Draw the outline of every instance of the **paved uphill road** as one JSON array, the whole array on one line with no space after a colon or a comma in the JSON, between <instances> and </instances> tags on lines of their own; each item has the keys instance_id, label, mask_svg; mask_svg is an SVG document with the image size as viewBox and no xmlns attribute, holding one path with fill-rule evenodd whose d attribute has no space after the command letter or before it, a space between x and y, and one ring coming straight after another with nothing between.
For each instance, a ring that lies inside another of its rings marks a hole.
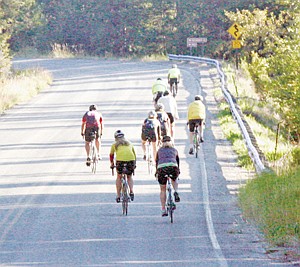
<instances>
[{"instance_id":1,"label":"paved uphill road","mask_svg":"<svg viewBox=\"0 0 300 267\"><path fill-rule=\"evenodd\" d=\"M142 122L152 107L151 84L158 77L165 78L171 62L127 62L105 60L49 59L30 60L20 59L13 62L16 68L39 66L49 69L53 73L54 81L52 86L42 92L28 103L19 105L0 116L0 243L0 266L202 266L284 266L268 257L265 252L266 248L261 236L241 219L241 213L237 206L235 194L238 186L249 176L235 164L236 158L228 142L224 139L216 118L217 109L213 95L214 85L211 81L216 78L207 65L178 63L184 77L177 98L180 118L176 125L176 143L181 159L180 192L182 201L177 205L173 225L167 217L160 217L159 188L156 180L147 173L146 163L142 159L140 132ZM136 199L130 204L128 217L121 216L121 206L115 203L115 178L111 174L108 156L114 133L116 129L122 129L135 146L138 156L136 173L134 177ZM84 143L80 135L81 117L91 104L97 104L103 113L104 125L102 160L95 176L85 165ZM205 134L205 140L198 159L188 155L188 135L186 123L186 109L193 96L200 91L201 86L208 110L208 117Z\"/></svg>"}]
</instances>

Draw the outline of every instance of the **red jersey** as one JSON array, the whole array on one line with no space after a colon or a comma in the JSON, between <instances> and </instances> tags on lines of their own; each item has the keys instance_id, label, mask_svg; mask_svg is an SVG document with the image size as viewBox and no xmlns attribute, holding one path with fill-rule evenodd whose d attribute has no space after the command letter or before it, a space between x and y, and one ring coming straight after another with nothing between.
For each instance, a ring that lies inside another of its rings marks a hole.
<instances>
[{"instance_id":1,"label":"red jersey","mask_svg":"<svg viewBox=\"0 0 300 267\"><path fill-rule=\"evenodd\" d=\"M86 123L86 128L95 127L100 127L100 126L102 123L102 117L101 113L98 112L94 110L90 111L87 111L84 115L81 122Z\"/></svg>"}]
</instances>

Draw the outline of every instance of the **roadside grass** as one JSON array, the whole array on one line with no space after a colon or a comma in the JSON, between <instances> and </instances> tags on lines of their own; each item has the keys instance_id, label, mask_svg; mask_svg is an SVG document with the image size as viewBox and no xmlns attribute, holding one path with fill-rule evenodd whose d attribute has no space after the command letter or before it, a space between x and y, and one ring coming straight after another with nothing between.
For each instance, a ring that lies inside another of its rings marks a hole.
<instances>
[{"instance_id":1,"label":"roadside grass","mask_svg":"<svg viewBox=\"0 0 300 267\"><path fill-rule=\"evenodd\" d=\"M259 146L269 163L270 172L266 172L259 174L254 178L248 181L245 186L240 188L239 197L239 203L243 211L245 218L255 223L264 234L271 244L279 246L290 246L299 248L300 240L300 147L294 145L289 142L283 132L278 127L280 120L279 116L275 113L271 103L261 102L258 95L255 93L255 89L250 77L244 69L234 70L228 63L223 68L227 78L227 88L237 100L237 102L244 114L247 121L251 128ZM241 166L247 169L255 167L252 164L242 137L240 130L232 117L227 103L222 97L222 92L218 89L215 93L215 97L219 103L219 120L225 136L233 144L233 148L236 152L238 156L238 161ZM292 256L300 260L300 252L298 251Z\"/></svg>"},{"instance_id":2,"label":"roadside grass","mask_svg":"<svg viewBox=\"0 0 300 267\"><path fill-rule=\"evenodd\" d=\"M239 196L240 204L244 212L244 215L250 220L255 222L271 243L280 246L292 245L293 246L299 246L300 234L300 167L293 172L278 176L273 173L264 173L260 175L255 179L249 181L245 187L241 188Z\"/></svg>"},{"instance_id":3,"label":"roadside grass","mask_svg":"<svg viewBox=\"0 0 300 267\"><path fill-rule=\"evenodd\" d=\"M220 111L218 115L219 120L223 131L223 133L226 138L226 139L230 141L232 145L234 150L237 154L237 158L239 166L241 166L249 170L254 170L254 166L250 157L248 154L248 151L240 130L237 124L233 118L229 108L228 104L224 102L220 104Z\"/></svg>"},{"instance_id":4,"label":"roadside grass","mask_svg":"<svg viewBox=\"0 0 300 267\"><path fill-rule=\"evenodd\" d=\"M52 81L52 77L48 71L42 69L36 68L38 69L31 69L20 71L15 71L7 77L1 79L0 96L0 114L14 106L14 105L22 103L27 101L37 94L42 90L48 86Z\"/></svg>"}]
</instances>

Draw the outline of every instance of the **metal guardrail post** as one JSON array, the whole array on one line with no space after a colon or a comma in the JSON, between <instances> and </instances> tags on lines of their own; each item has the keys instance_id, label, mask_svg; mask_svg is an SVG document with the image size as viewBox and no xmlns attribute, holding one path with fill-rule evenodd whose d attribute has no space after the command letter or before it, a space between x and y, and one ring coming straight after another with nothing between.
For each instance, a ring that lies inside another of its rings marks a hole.
<instances>
[{"instance_id":1,"label":"metal guardrail post","mask_svg":"<svg viewBox=\"0 0 300 267\"><path fill-rule=\"evenodd\" d=\"M213 65L217 68L218 73L220 77L221 83L221 88L224 95L229 105L233 115L239 126L242 132L245 142L247 146L249 155L251 158L255 166L257 172L259 173L263 172L266 168L262 162L256 149L253 145L251 141L250 137L242 120L237 110L236 109L235 105L229 92L226 88L225 76L224 73L221 68L219 61L213 59L198 57L180 55L176 55L170 54L168 56L170 60L192 61L195 62L202 62Z\"/></svg>"}]
</instances>

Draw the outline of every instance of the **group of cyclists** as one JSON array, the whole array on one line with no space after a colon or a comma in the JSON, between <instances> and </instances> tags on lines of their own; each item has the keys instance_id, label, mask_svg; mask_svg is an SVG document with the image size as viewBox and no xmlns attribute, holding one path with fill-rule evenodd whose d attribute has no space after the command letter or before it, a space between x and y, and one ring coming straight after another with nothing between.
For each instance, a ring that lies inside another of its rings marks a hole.
<instances>
[{"instance_id":1,"label":"group of cyclists","mask_svg":"<svg viewBox=\"0 0 300 267\"><path fill-rule=\"evenodd\" d=\"M156 169L155 177L156 177L160 186L161 216L168 216L165 206L166 200L166 192L167 176L171 177L174 190L174 196L175 202L180 202L180 198L178 192L178 177L180 173L179 156L178 152L174 145L175 135L175 120L179 119L176 100L171 93L173 83L175 83L175 89L178 90L178 84L181 78L180 71L174 63L168 73L168 78L169 88L160 77L155 81L152 87L153 101L154 109L148 112L148 116L144 121L141 128L141 142L143 154L143 159L146 160L146 143L149 140L152 146L153 153L152 157L155 161ZM117 130L114 134L115 141L111 146L109 157L110 161L110 167L117 169L116 188L116 202L120 203L121 177L125 166L128 183L130 191L130 197L132 201L134 200L133 181L132 176L136 167L136 154L134 146L130 141L126 139L125 135L121 130ZM95 131L96 135L96 144L99 160L101 159L101 139L103 127L102 122L102 115L97 109L97 105L91 105L82 118L81 134L85 139L85 148L87 156L86 165L90 165L89 151L90 133ZM195 101L190 104L188 110L188 121L190 134L189 137L191 146L188 154L193 154L193 133L196 126L200 127L200 131L201 142L204 142L203 135L203 126L205 119L205 109L202 96L196 94Z\"/></svg>"}]
</instances>

